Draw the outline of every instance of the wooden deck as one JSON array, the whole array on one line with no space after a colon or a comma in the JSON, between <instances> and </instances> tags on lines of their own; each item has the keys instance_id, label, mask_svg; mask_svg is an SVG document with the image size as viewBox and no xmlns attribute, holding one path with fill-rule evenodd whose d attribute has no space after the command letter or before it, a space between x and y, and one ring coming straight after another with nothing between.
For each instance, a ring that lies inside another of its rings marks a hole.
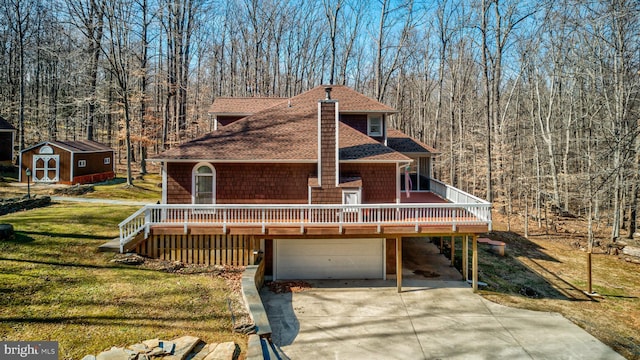
<instances>
[{"instance_id":1,"label":"wooden deck","mask_svg":"<svg viewBox=\"0 0 640 360\"><path fill-rule=\"evenodd\" d=\"M439 225L422 225L416 230L415 226L380 226L379 230L377 226L360 225L356 226L345 226L341 229L337 226L316 226L306 227L302 230L296 227L285 227L271 226L264 228L257 226L228 226L226 230L219 226L187 226L186 233L184 226L176 226L160 224L151 226L151 235L180 235L184 234L191 235L256 235L265 238L311 236L337 236L348 235L361 236L366 235L379 237L381 235L391 236L400 235L433 235L470 234L481 234L489 231L488 225L459 225L455 227Z\"/></svg>"},{"instance_id":2,"label":"wooden deck","mask_svg":"<svg viewBox=\"0 0 640 360\"><path fill-rule=\"evenodd\" d=\"M424 191L426 192L410 192L408 195L405 191L401 191L401 203L405 204L406 203L450 203L447 200L432 192Z\"/></svg>"},{"instance_id":3,"label":"wooden deck","mask_svg":"<svg viewBox=\"0 0 640 360\"><path fill-rule=\"evenodd\" d=\"M478 234L491 231L491 204L440 182L432 181L433 192L402 192L401 203L358 204L218 204L210 205L186 204L158 204L148 205L133 214L119 225L121 250L140 233L146 238L151 235L156 236L185 235L189 236L210 235L232 235L255 236L262 238L289 237L340 237L351 236L384 237L425 235Z\"/></svg>"}]
</instances>

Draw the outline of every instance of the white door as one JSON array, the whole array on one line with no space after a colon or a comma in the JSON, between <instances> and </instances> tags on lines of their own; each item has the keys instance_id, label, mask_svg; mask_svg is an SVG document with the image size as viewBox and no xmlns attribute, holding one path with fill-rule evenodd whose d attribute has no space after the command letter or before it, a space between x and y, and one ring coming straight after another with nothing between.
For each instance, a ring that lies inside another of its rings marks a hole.
<instances>
[{"instance_id":1,"label":"white door","mask_svg":"<svg viewBox=\"0 0 640 360\"><path fill-rule=\"evenodd\" d=\"M275 240L275 269L274 278L278 280L283 279L383 279L385 270L384 239L376 238L372 239L281 239Z\"/></svg>"},{"instance_id":2,"label":"white door","mask_svg":"<svg viewBox=\"0 0 640 360\"><path fill-rule=\"evenodd\" d=\"M59 182L59 155L33 155L33 182Z\"/></svg>"}]
</instances>

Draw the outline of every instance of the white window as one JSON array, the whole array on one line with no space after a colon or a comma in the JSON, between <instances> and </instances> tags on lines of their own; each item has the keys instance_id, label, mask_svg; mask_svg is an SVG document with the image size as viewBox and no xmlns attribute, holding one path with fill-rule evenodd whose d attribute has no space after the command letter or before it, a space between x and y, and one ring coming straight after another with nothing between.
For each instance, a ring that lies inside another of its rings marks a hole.
<instances>
[{"instance_id":1,"label":"white window","mask_svg":"<svg viewBox=\"0 0 640 360\"><path fill-rule=\"evenodd\" d=\"M343 190L342 197L343 198L342 203L345 205L357 205L361 204L361 199L360 193L361 193L359 189L352 189L348 190ZM359 209L355 208L345 208L345 211L350 212L355 212Z\"/></svg>"},{"instance_id":2,"label":"white window","mask_svg":"<svg viewBox=\"0 0 640 360\"><path fill-rule=\"evenodd\" d=\"M199 163L193 168L192 196L194 204L215 204L215 169L209 163Z\"/></svg>"},{"instance_id":3,"label":"white window","mask_svg":"<svg viewBox=\"0 0 640 360\"><path fill-rule=\"evenodd\" d=\"M383 129L381 128L383 127L382 122L382 115L371 115L368 117L367 126L368 136L382 136Z\"/></svg>"},{"instance_id":4,"label":"white window","mask_svg":"<svg viewBox=\"0 0 640 360\"><path fill-rule=\"evenodd\" d=\"M50 146L46 145L42 147L41 147L39 151L39 154L54 154L53 150Z\"/></svg>"},{"instance_id":5,"label":"white window","mask_svg":"<svg viewBox=\"0 0 640 360\"><path fill-rule=\"evenodd\" d=\"M105 157L104 159L104 163L105 165L109 165L111 162L111 158L109 157Z\"/></svg>"},{"instance_id":6,"label":"white window","mask_svg":"<svg viewBox=\"0 0 640 360\"><path fill-rule=\"evenodd\" d=\"M86 167L86 160L79 160L78 163L78 167Z\"/></svg>"}]
</instances>

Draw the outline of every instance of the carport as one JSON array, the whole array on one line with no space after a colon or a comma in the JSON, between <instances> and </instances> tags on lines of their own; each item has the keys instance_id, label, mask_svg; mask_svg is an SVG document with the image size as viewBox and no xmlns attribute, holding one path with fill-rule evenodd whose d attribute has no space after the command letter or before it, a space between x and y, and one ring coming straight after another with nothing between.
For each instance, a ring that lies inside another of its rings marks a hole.
<instances>
[{"instance_id":1,"label":"carport","mask_svg":"<svg viewBox=\"0 0 640 360\"><path fill-rule=\"evenodd\" d=\"M367 236L348 238L326 237L301 239L292 237L273 238L274 265L274 280L282 280L295 279L301 280L346 279L350 280L359 279L375 279L386 280L388 276L387 266L396 267L393 272L396 282L397 291L401 293L403 284L403 270L405 266L403 252L404 236L382 237L377 233L377 237ZM472 255L472 270L471 281L473 290L477 291L478 281L478 265L477 234L465 234L456 236L462 239L462 271L465 275L463 279L468 281L469 253L469 246L471 241ZM451 245L451 265L454 264L456 238L449 234L438 236L429 236L429 238L448 238ZM389 266L388 259L393 260Z\"/></svg>"},{"instance_id":2,"label":"carport","mask_svg":"<svg viewBox=\"0 0 640 360\"><path fill-rule=\"evenodd\" d=\"M468 257L469 249L469 242L471 239L472 253L472 276L471 281L473 292L477 291L478 287L478 256L477 241L478 237L475 233L471 235L462 235L462 271L464 280L469 282L468 275L468 267L469 261ZM403 237L396 237L396 284L398 293L402 292L403 278L403 270L404 266L403 259ZM450 238L451 246L451 266L454 266L455 256L455 237L448 235L440 236L440 248L442 248L442 242L444 237Z\"/></svg>"}]
</instances>

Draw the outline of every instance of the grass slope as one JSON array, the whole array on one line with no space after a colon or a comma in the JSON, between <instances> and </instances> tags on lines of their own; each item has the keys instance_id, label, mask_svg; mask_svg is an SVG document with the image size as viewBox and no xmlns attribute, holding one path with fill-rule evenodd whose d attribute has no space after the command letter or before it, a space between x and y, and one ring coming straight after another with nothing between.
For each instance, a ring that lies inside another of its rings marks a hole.
<instances>
[{"instance_id":1,"label":"grass slope","mask_svg":"<svg viewBox=\"0 0 640 360\"><path fill-rule=\"evenodd\" d=\"M87 198L120 199L124 200L147 201L152 203L160 200L162 190L160 185L161 181L161 176L157 174L146 174L143 179L139 179L133 180L133 185L127 186L125 178L120 177L101 183L94 184L94 192L88 193L80 196ZM27 194L27 188L26 184L16 183L17 180L9 177L2 177L0 174L0 198L10 198L23 196ZM30 195L53 195L56 188L66 187L63 185L53 184L31 183Z\"/></svg>"},{"instance_id":2,"label":"grass slope","mask_svg":"<svg viewBox=\"0 0 640 360\"><path fill-rule=\"evenodd\" d=\"M495 229L490 238L506 242L506 256L502 257L489 252L486 246L479 245L479 278L490 285L480 292L485 298L504 305L534 310L558 312L574 322L627 358L640 360L640 274L640 266L625 261L619 257L602 253L593 255L593 279L594 289L602 298L585 296L587 274L586 269L586 253L575 246L585 243L585 238L577 232L551 233L547 235L542 231L532 232L528 239L515 232L507 232L501 218L496 216ZM579 229L586 229L585 225L576 220L575 226ZM517 224L511 228L521 233L523 225Z\"/></svg>"},{"instance_id":3,"label":"grass slope","mask_svg":"<svg viewBox=\"0 0 640 360\"><path fill-rule=\"evenodd\" d=\"M168 339L187 334L197 336L208 342L235 341L244 347L247 339L231 332L231 321L227 303L229 290L224 280L207 274L189 275L172 274L111 263L112 254L96 253L97 245L118 235L117 223L135 211L136 207L55 204L50 207L2 216L0 222L13 224L17 232L15 240L0 242L0 340L59 340L61 359L79 359L88 354L94 354L114 346L124 346L143 340L158 337Z\"/></svg>"}]
</instances>

